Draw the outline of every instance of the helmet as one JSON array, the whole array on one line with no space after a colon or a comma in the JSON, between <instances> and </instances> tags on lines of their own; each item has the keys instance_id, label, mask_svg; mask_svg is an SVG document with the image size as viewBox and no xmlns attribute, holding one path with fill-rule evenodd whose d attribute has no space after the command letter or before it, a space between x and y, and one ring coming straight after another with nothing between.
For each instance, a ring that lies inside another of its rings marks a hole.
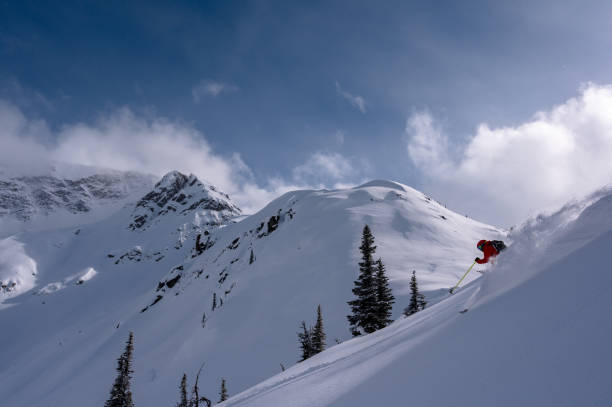
<instances>
[{"instance_id":1,"label":"helmet","mask_svg":"<svg viewBox=\"0 0 612 407\"><path fill-rule=\"evenodd\" d=\"M486 243L486 240L480 240L477 244L477 248L482 251L485 243Z\"/></svg>"}]
</instances>

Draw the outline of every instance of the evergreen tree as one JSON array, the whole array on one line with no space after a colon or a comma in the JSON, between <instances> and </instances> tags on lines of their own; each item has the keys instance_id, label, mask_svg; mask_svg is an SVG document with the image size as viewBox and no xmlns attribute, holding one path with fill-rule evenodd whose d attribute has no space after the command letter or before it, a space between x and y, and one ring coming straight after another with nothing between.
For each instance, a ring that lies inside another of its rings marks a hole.
<instances>
[{"instance_id":1,"label":"evergreen tree","mask_svg":"<svg viewBox=\"0 0 612 407\"><path fill-rule=\"evenodd\" d=\"M377 322L377 329L381 329L389 325L392 321L391 317L392 313L392 306L395 302L395 299L392 293L386 273L385 267L381 259L379 258L376 263L376 271L375 280L376 292L377 308L376 312Z\"/></svg>"},{"instance_id":2,"label":"evergreen tree","mask_svg":"<svg viewBox=\"0 0 612 407\"><path fill-rule=\"evenodd\" d=\"M413 315L415 313L425 308L427 303L425 299L424 295L419 292L417 280L415 271L413 271L410 284L411 294L411 298L408 307L405 308L404 313L407 316Z\"/></svg>"},{"instance_id":3,"label":"evergreen tree","mask_svg":"<svg viewBox=\"0 0 612 407\"><path fill-rule=\"evenodd\" d=\"M302 354L300 362L307 359L313 355L312 336L312 330L306 327L305 321L302 321L301 327L303 332L299 332L298 335L301 350Z\"/></svg>"},{"instance_id":4,"label":"evergreen tree","mask_svg":"<svg viewBox=\"0 0 612 407\"><path fill-rule=\"evenodd\" d=\"M213 312L217 307L217 298L216 293L213 293L212 310Z\"/></svg>"},{"instance_id":5,"label":"evergreen tree","mask_svg":"<svg viewBox=\"0 0 612 407\"><path fill-rule=\"evenodd\" d=\"M179 387L180 391L180 401L177 405L177 407L190 407L189 404L187 397L187 378L185 373L184 373Z\"/></svg>"},{"instance_id":6,"label":"evergreen tree","mask_svg":"<svg viewBox=\"0 0 612 407\"><path fill-rule=\"evenodd\" d=\"M317 318L315 326L312 332L312 336L311 340L313 355L323 351L326 346L326 335L324 331L321 307L322 306L318 305L317 310Z\"/></svg>"},{"instance_id":7,"label":"evergreen tree","mask_svg":"<svg viewBox=\"0 0 612 407\"><path fill-rule=\"evenodd\" d=\"M365 225L362 235L362 242L359 248L362 254L362 260L359 264L360 272L358 278L354 283L353 293L357 298L348 302L352 311L352 315L347 316L350 324L350 329L353 336L361 335L361 329L366 333L374 332L377 328L377 319L376 315L377 307L376 289L374 279L374 268L373 255L376 249L374 245L374 237L368 225Z\"/></svg>"},{"instance_id":8,"label":"evergreen tree","mask_svg":"<svg viewBox=\"0 0 612 407\"><path fill-rule=\"evenodd\" d=\"M226 380L223 378L222 377L221 387L219 395L220 395L219 403L220 403L228 399L228 394L226 386Z\"/></svg>"},{"instance_id":9,"label":"evergreen tree","mask_svg":"<svg viewBox=\"0 0 612 407\"><path fill-rule=\"evenodd\" d=\"M130 388L131 375L133 372L132 368L133 348L133 332L130 332L128 340L123 354L118 358L118 362L116 370L118 374L111 390L109 399L105 402L105 407L133 407L132 394Z\"/></svg>"}]
</instances>

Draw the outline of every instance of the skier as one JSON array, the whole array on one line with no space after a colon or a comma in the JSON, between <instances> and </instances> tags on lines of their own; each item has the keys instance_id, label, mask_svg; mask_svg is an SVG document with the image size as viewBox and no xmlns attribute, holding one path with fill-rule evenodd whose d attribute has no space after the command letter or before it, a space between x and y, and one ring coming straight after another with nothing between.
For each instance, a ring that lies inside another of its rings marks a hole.
<instances>
[{"instance_id":1,"label":"skier","mask_svg":"<svg viewBox=\"0 0 612 407\"><path fill-rule=\"evenodd\" d=\"M484 253L483 260L478 257L475 258L475 262L479 264L484 264L488 262L490 258L496 257L500 252L506 248L505 244L501 241L497 240L489 241L484 240L480 240L476 247Z\"/></svg>"},{"instance_id":2,"label":"skier","mask_svg":"<svg viewBox=\"0 0 612 407\"><path fill-rule=\"evenodd\" d=\"M472 269L476 263L481 264L485 264L491 259L495 258L498 254L506 248L506 246L503 241L495 240L490 241L484 240L480 240L477 244L477 248L482 251L483 251L484 255L483 259L476 257L473 264L471 265L455 286L450 289L449 291L452 295L454 292ZM467 308L459 312L462 313L467 312ZM482 270L478 272L483 273Z\"/></svg>"}]
</instances>

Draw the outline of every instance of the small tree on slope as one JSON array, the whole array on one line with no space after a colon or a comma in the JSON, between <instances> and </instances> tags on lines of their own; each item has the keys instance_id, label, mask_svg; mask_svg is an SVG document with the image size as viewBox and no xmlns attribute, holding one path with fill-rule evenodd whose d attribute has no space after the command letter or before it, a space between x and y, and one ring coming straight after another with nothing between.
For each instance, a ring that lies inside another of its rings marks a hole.
<instances>
[{"instance_id":1,"label":"small tree on slope","mask_svg":"<svg viewBox=\"0 0 612 407\"><path fill-rule=\"evenodd\" d=\"M179 387L180 391L180 401L177 405L177 407L190 407L189 402L187 398L187 378L185 373L184 373Z\"/></svg>"},{"instance_id":2,"label":"small tree on slope","mask_svg":"<svg viewBox=\"0 0 612 407\"><path fill-rule=\"evenodd\" d=\"M133 407L132 394L130 388L131 375L133 372L132 368L133 346L133 332L130 332L129 337L124 352L118 359L117 367L116 369L118 374L111 390L109 399L105 402L105 407Z\"/></svg>"},{"instance_id":3,"label":"small tree on slope","mask_svg":"<svg viewBox=\"0 0 612 407\"><path fill-rule=\"evenodd\" d=\"M353 336L361 335L361 330L366 333L374 332L377 328L376 305L376 289L374 281L374 268L373 255L376 249L374 245L374 237L367 224L362 231L362 242L359 248L362 254L362 260L359 264L360 272L358 278L354 283L353 293L357 298L348 302L352 311L352 315L347 316L350 324L350 329Z\"/></svg>"},{"instance_id":4,"label":"small tree on slope","mask_svg":"<svg viewBox=\"0 0 612 407\"><path fill-rule=\"evenodd\" d=\"M325 350L326 344L326 335L324 331L321 307L322 306L318 305L317 310L317 318L315 326L312 331L311 340L312 350L313 354L319 353Z\"/></svg>"},{"instance_id":5,"label":"small tree on slope","mask_svg":"<svg viewBox=\"0 0 612 407\"><path fill-rule=\"evenodd\" d=\"M226 381L223 377L222 379L220 393L219 392L220 396L219 403L220 403L228 399L228 394L226 386Z\"/></svg>"},{"instance_id":6,"label":"small tree on slope","mask_svg":"<svg viewBox=\"0 0 612 407\"><path fill-rule=\"evenodd\" d=\"M410 284L411 294L411 298L408 307L405 308L404 313L407 317L419 311L424 309L427 303L425 299L424 295L419 292L417 280L415 271L413 271Z\"/></svg>"},{"instance_id":7,"label":"small tree on slope","mask_svg":"<svg viewBox=\"0 0 612 407\"><path fill-rule=\"evenodd\" d=\"M376 261L376 272L374 280L375 280L376 294L377 306L376 310L377 324L377 329L382 329L391 323L392 307L395 299L392 293L386 273L385 267L380 258Z\"/></svg>"},{"instance_id":8,"label":"small tree on slope","mask_svg":"<svg viewBox=\"0 0 612 407\"><path fill-rule=\"evenodd\" d=\"M302 353L301 357L300 362L305 360L314 354L313 350L312 341L312 330L306 327L305 321L302 321L301 326L303 332L298 332L298 336L300 345L300 348Z\"/></svg>"}]
</instances>

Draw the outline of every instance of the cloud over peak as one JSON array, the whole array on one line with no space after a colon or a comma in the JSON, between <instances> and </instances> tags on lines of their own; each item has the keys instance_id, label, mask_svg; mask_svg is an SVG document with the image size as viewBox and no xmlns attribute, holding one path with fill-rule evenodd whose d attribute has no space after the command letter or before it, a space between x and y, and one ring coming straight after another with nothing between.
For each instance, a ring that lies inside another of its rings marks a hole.
<instances>
[{"instance_id":1,"label":"cloud over peak","mask_svg":"<svg viewBox=\"0 0 612 407\"><path fill-rule=\"evenodd\" d=\"M339 153L328 153L316 152L304 163L294 168L293 173L293 178L300 181L315 182L320 182L324 179L330 179L334 181L340 181L351 177L356 172L350 161Z\"/></svg>"},{"instance_id":2,"label":"cloud over peak","mask_svg":"<svg viewBox=\"0 0 612 407\"><path fill-rule=\"evenodd\" d=\"M145 117L137 115L127 107L121 108L100 117L92 123L65 124L58 132L52 132L44 121L29 119L15 106L0 99L0 168L7 166L21 174L43 173L55 162L124 170L131 170L160 176L172 170L191 173L217 186L230 195L246 213L256 211L281 194L294 189L309 189L348 183L354 178L353 168L348 159L337 153L315 153L282 177L268 177L261 186L255 180L254 174L238 153L222 154L214 151L201 132L188 125L157 117Z\"/></svg>"}]
</instances>

